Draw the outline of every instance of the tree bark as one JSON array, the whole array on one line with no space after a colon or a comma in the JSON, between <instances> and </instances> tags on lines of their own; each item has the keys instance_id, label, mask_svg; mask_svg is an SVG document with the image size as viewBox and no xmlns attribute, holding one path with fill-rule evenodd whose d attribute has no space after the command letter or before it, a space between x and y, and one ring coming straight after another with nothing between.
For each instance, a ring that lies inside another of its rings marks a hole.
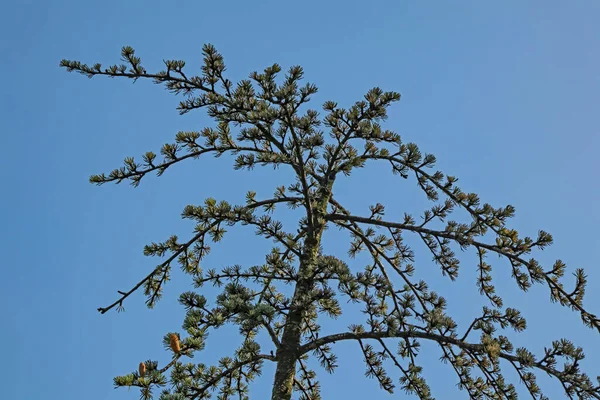
<instances>
[{"instance_id":1,"label":"tree bark","mask_svg":"<svg viewBox=\"0 0 600 400\"><path fill-rule=\"evenodd\" d=\"M301 332L301 325L304 306L300 304L300 300L306 292L306 288L297 284L292 301L292 305L286 323L282 337L281 344L277 351L277 365L272 392L271 400L290 400L292 394L293 382L296 371L296 363L300 346Z\"/></svg>"},{"instance_id":2,"label":"tree bark","mask_svg":"<svg viewBox=\"0 0 600 400\"><path fill-rule=\"evenodd\" d=\"M313 289L312 272L316 266L321 237L325 226L325 215L331 191L331 184L321 188L319 198L316 202L313 212L312 230L310 228L304 243L298 273L299 278L292 297L290 309L282 336L281 344L276 353L277 363L272 392L271 400L290 400L292 396L293 384L296 371L296 365L299 355L301 336L301 324L307 305L307 294Z\"/></svg>"}]
</instances>

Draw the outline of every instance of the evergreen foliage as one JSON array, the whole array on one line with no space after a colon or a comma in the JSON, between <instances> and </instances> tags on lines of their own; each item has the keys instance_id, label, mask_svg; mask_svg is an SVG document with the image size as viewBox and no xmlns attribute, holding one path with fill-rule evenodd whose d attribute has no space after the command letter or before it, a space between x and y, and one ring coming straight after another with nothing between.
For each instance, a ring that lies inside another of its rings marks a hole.
<instances>
[{"instance_id":1,"label":"evergreen foliage","mask_svg":"<svg viewBox=\"0 0 600 400\"><path fill-rule=\"evenodd\" d=\"M535 283L546 286L552 301L576 311L585 325L600 332L600 319L583 307L586 275L578 268L574 288L566 288L561 282L567 266L560 260L545 268L528 254L553 243L551 235L541 230L536 238L522 237L506 223L515 214L512 206L495 208L457 187L457 178L433 170L435 156L422 153L414 143L404 143L399 135L380 126L390 105L400 99L400 94L374 88L347 110L330 101L324 103L322 120L316 110L298 111L318 90L312 83L301 85L303 70L298 66L291 67L281 83L276 82L282 67L275 64L235 85L225 77L224 59L211 44L203 46L204 64L199 77L184 71L185 61L165 60L165 70L149 74L131 47L122 48L122 64L104 68L99 64L89 65L62 59L60 66L90 77L100 75L133 79L148 78L177 94L187 95L178 108L181 114L204 107L217 126L196 132L181 132L157 154L147 151L140 161L126 157L123 167L89 178L94 185L128 180L136 187L149 172L161 175L170 167L185 160L207 155L235 154L234 169L253 169L256 165L291 168L296 180L276 189L271 199L257 199L254 192L247 193L245 204L235 205L209 198L201 205L187 205L181 216L196 223L192 236L182 240L176 236L145 246L144 253L164 260L134 287L99 312L122 308L125 300L142 286L150 308L157 303L176 263L192 277L196 290L209 283L224 288L218 298L208 299L198 290L181 293L179 301L188 310L183 325L185 335L169 331L163 338L164 347L173 354L172 362L159 368L157 361L148 360L135 372L114 378L115 386L137 386L146 400L159 388L161 400L206 399L217 393L218 399L248 398L248 387L260 374L264 363L276 363L271 399L321 399L317 374L306 363L311 354L329 374L336 370L335 342L354 341L363 353L367 376L377 380L381 388L391 393L400 388L422 399L434 398L417 359L421 342L434 342L439 348L441 359L455 371L460 388L473 399L517 399L516 387L503 377L503 368L515 369L521 382L534 399L547 399L535 381L538 373L546 373L560 381L568 398L600 398L600 389L579 367L585 353L567 339L554 340L540 356L524 348L514 348L503 332L509 328L521 333L527 325L519 310L504 307L492 281L490 255L501 256L512 271L515 284L525 292ZM402 221L387 221L383 204L376 204L363 216L351 214L331 192L339 174L347 175L369 162L384 162L404 180L412 176L433 205L418 219L406 214ZM488 304L469 326L460 327L446 311L446 300L413 277L413 251L403 241L405 234L421 238L445 276L454 281L461 266L452 248L474 251L479 258L477 287ZM261 265L244 267L238 265L220 270L203 270L201 263L213 244L222 240L228 225L253 225L257 234L277 243ZM226 324L236 324L245 339L230 357L222 358L216 366L183 361L204 348L208 333ZM321 237L329 225L351 233L350 256L365 251L373 262L361 271L322 250ZM316 316L340 317L345 301L361 304L366 318L348 327L347 332L321 335ZM277 205L304 210L296 233L284 232L282 223L272 217ZM260 330L271 336L273 351L262 349L255 339ZM460 223L447 219L456 208L468 212L471 220ZM292 296L283 295L280 285L293 285ZM432 221L444 222L445 229L432 229ZM482 237L496 237L491 243Z\"/></svg>"}]
</instances>

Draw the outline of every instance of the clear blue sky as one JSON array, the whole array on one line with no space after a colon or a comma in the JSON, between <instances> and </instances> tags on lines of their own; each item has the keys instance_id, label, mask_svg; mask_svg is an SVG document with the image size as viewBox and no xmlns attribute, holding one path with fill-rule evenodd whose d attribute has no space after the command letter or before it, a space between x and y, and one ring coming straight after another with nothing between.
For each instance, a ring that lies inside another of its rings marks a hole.
<instances>
[{"instance_id":1,"label":"clear blue sky","mask_svg":"<svg viewBox=\"0 0 600 400\"><path fill-rule=\"evenodd\" d=\"M128 299L126 313L100 315L95 308L111 303L118 289L127 289L154 266L155 260L142 257L142 245L177 233L185 237L192 227L178 219L183 206L213 197L241 204L245 191L253 188L266 197L286 176L259 169L253 174L232 171L229 159L198 160L170 170L161 178L148 177L139 188L109 185L99 188L88 184L88 176L118 167L125 156L138 156L172 139L177 131L199 129L212 123L202 112L179 117L175 109L178 99L151 82L84 78L58 68L61 58L108 64L118 62L121 45L133 45L149 70L161 69L161 59L184 58L192 69L200 64L202 43L212 43L224 54L230 78L237 80L276 61L284 67L303 64L308 79L320 87L313 108L330 99L348 107L374 85L403 93L401 102L393 107L385 126L437 156L440 170L459 177L462 188L497 206L513 204L518 212L512 226L531 236L540 228L554 234L555 244L536 257L546 266L561 257L571 269L584 266L589 274L588 307L600 314L600 273L598 267L600 211L599 157L600 147L600 2L593 0L407 2L403 1L151 1L20 1L7 3L0 18L2 83L0 133L2 194L0 236L3 256L0 286L1 343L0 380L4 399L136 399L138 390L112 389L112 376L133 371L141 360L155 359L164 365L169 355L161 347L163 333L180 329L183 311L175 301L180 292L189 288L189 279L177 272L156 310L146 310L141 294ZM531 327L513 341L538 353L552 340L567 336L587 350L586 368L592 376L600 374L600 342L597 334L581 325L577 315L549 303L547 290L539 286L525 295L515 290L505 261L492 259L496 268L495 278L508 306L520 306ZM368 212L366 206L381 200L392 213L421 212L428 204L414 183L389 175L376 180L372 174L389 170L373 166L340 183L338 194L356 214ZM485 302L475 293L475 259L466 253L459 281L450 285L418 244L416 267L448 301L460 322L471 318ZM354 345L341 346L339 375L322 378L324 398L391 398L374 381L363 379L364 365ZM253 238L250 231L238 229L216 247L206 267L259 263L272 244ZM456 378L448 367L439 365L434 346L424 352L425 370L437 398L466 398L466 393L455 391ZM198 357L206 362L226 353L233 332L211 336L207 350ZM258 399L267 394L273 371L269 367L252 395ZM327 250L345 255L345 242L326 238ZM559 384L549 383L547 395L562 398Z\"/></svg>"}]
</instances>

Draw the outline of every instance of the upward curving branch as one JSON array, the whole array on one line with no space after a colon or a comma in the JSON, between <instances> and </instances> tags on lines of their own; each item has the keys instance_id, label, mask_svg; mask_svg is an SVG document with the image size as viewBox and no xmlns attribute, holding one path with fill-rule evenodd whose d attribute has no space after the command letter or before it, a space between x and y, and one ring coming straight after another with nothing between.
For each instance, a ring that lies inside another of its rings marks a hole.
<instances>
[{"instance_id":1,"label":"upward curving branch","mask_svg":"<svg viewBox=\"0 0 600 400\"><path fill-rule=\"evenodd\" d=\"M197 234L185 243L179 244L175 235L163 243L146 246L145 254L151 256L161 256L170 250L171 255L127 292L118 291L122 295L109 306L97 308L102 315L113 308L119 306L122 310L124 300L144 285L146 285L145 295L149 296L147 303L151 308L159 298L164 283L168 280L171 263L180 256L180 263L185 270L191 273L198 272L198 264L208 253L209 249L205 245L206 234L211 234L214 241L218 241L224 232L219 227L220 223L234 224L239 223L256 226L259 234L272 239L282 244L291 252L298 255L297 244L297 238L290 237L281 232L281 226L277 221L273 222L270 218L257 219L253 214L253 210L262 207L271 207L280 203L286 203L292 206L303 199L296 197L281 196L277 198L259 201L255 201L252 194L249 198L249 204L244 207L232 207L225 203L221 203L218 208L213 200L208 199L206 208L191 206L186 207L183 214L184 218L195 219L199 224L196 229ZM193 245L198 247L190 252ZM156 276L163 276L156 281Z\"/></svg>"}]
</instances>

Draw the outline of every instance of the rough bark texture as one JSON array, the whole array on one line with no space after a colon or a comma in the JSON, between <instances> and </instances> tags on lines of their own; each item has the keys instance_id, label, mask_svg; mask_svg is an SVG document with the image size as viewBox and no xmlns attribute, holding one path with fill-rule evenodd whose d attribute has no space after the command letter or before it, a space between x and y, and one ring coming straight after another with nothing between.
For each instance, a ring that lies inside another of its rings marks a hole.
<instances>
[{"instance_id":1,"label":"rough bark texture","mask_svg":"<svg viewBox=\"0 0 600 400\"><path fill-rule=\"evenodd\" d=\"M298 284L294 292L292 309L289 314L282 338L281 345L277 352L277 367L274 379L272 394L272 400L287 400L291 399L293 382L300 343L301 335L301 324L303 311L304 307L299 302L303 293L306 293L306 283L302 287Z\"/></svg>"},{"instance_id":2,"label":"rough bark texture","mask_svg":"<svg viewBox=\"0 0 600 400\"><path fill-rule=\"evenodd\" d=\"M324 216L326 212L333 182L319 189L319 196L313 207L313 219L310 223L309 231L303 249L298 272L300 278L295 288L290 310L282 336L281 344L277 351L277 366L275 374L271 400L290 400L292 396L293 386L296 369L296 364L299 354L301 335L301 325L304 313L310 300L306 298L313 286L312 277L312 272L316 266L321 237L325 226Z\"/></svg>"}]
</instances>

